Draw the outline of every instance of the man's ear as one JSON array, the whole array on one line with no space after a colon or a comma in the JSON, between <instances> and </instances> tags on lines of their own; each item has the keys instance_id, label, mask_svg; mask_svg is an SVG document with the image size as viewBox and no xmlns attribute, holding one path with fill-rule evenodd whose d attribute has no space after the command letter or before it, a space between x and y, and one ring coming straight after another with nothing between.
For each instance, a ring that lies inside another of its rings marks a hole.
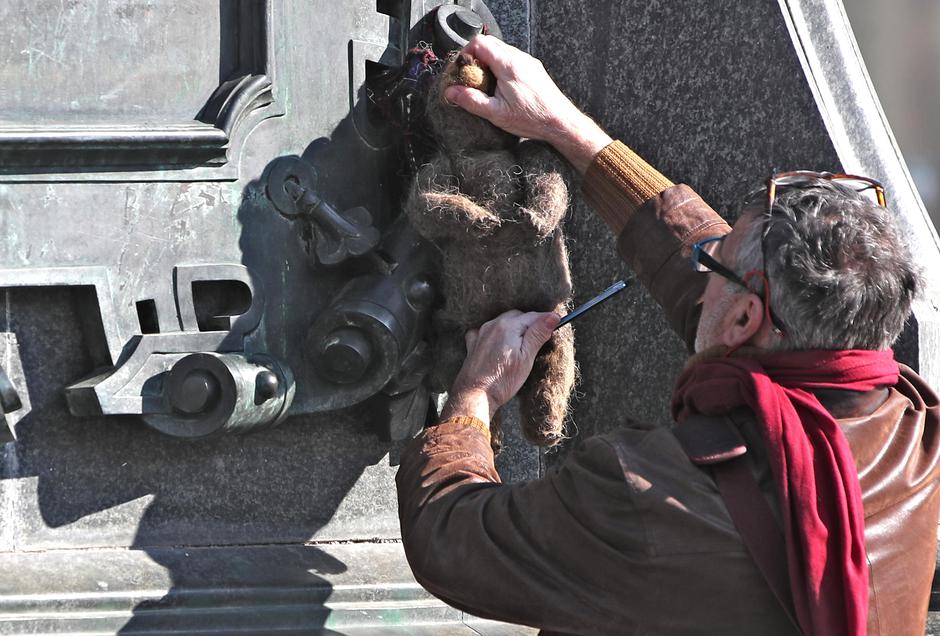
<instances>
[{"instance_id":1,"label":"man's ear","mask_svg":"<svg viewBox=\"0 0 940 636\"><path fill-rule=\"evenodd\" d=\"M752 344L757 335L760 331L765 318L764 303L755 293L737 293L733 302L729 305L728 310L721 322L721 343L731 348L737 348L747 344Z\"/></svg>"}]
</instances>

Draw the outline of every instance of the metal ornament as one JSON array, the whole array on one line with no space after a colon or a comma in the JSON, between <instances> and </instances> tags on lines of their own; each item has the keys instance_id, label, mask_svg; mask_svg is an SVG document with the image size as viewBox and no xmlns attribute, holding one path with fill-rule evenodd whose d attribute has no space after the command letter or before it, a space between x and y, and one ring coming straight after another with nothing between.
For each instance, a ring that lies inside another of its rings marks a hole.
<instances>
[{"instance_id":1,"label":"metal ornament","mask_svg":"<svg viewBox=\"0 0 940 636\"><path fill-rule=\"evenodd\" d=\"M325 265L337 265L352 257L362 256L375 248L380 239L380 232L374 227L371 214L363 207L356 207L341 213L317 195L318 174L314 167L298 157L282 157L273 162L268 178L267 195L276 209L284 218L301 221L305 226L303 234L309 238L307 248L311 252L310 242L318 262Z\"/></svg>"},{"instance_id":2,"label":"metal ornament","mask_svg":"<svg viewBox=\"0 0 940 636\"><path fill-rule=\"evenodd\" d=\"M329 307L318 316L308 331L305 350L317 394L323 397L318 410L331 410L348 407L371 398L384 389L392 390L394 381L402 380L401 393L417 388L429 365L418 364L421 343L436 295L431 279L431 247L416 234L404 217L399 217L386 234L380 250L386 262L380 271L352 278L335 298ZM403 373L411 378L404 383Z\"/></svg>"},{"instance_id":3,"label":"metal ornament","mask_svg":"<svg viewBox=\"0 0 940 636\"><path fill-rule=\"evenodd\" d=\"M442 4L433 15L434 31L434 48L437 55L445 56L448 52L460 49L467 45L470 39L483 33L501 38L502 35L498 24L485 4L477 0L462 1L458 4Z\"/></svg>"},{"instance_id":4,"label":"metal ornament","mask_svg":"<svg viewBox=\"0 0 940 636\"><path fill-rule=\"evenodd\" d=\"M273 426L281 422L286 416L295 391L294 379L289 369L268 356L243 354L195 353L182 358L173 365L163 380L162 395L165 414L146 415L145 419L150 426L164 433L178 437L199 438L220 433L243 433Z\"/></svg>"}]
</instances>

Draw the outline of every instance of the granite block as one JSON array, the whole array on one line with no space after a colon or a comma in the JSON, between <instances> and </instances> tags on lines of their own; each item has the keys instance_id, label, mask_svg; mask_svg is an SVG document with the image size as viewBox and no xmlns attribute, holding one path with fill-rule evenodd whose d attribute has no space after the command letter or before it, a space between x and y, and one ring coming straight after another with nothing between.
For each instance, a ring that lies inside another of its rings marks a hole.
<instances>
[{"instance_id":1,"label":"granite block","mask_svg":"<svg viewBox=\"0 0 940 636\"><path fill-rule=\"evenodd\" d=\"M530 0L488 0L486 4L493 14L501 28L504 41L523 50L528 50L530 45Z\"/></svg>"},{"instance_id":2,"label":"granite block","mask_svg":"<svg viewBox=\"0 0 940 636\"><path fill-rule=\"evenodd\" d=\"M518 403L514 400L503 409L503 447L496 457L496 467L502 481L507 484L516 483L538 478L541 473L540 452L525 440L521 431Z\"/></svg>"},{"instance_id":3,"label":"granite block","mask_svg":"<svg viewBox=\"0 0 940 636\"><path fill-rule=\"evenodd\" d=\"M615 137L623 140L674 181L691 184L725 217L735 217L736 202L778 168L839 169L839 163L777 4L725 4L702 0L678 4L662 2L582 2L575 0L540 0L533 5L532 48L562 89ZM582 436L615 428L629 417L668 424L668 405L674 381L686 357L685 347L667 325L659 308L642 289L631 289L585 318L576 325L578 362L582 373L573 418ZM575 201L567 226L576 297L585 299L623 275L630 275L616 253L614 237L581 200Z\"/></svg>"}]
</instances>

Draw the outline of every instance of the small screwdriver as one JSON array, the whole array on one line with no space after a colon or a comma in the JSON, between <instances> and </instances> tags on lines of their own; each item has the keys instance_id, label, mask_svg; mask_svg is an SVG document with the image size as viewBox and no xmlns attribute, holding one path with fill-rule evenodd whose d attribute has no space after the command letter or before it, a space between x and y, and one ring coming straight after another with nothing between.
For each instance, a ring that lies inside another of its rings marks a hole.
<instances>
[{"instance_id":1,"label":"small screwdriver","mask_svg":"<svg viewBox=\"0 0 940 636\"><path fill-rule=\"evenodd\" d=\"M598 295L561 318L560 322L555 329L562 327L585 313L589 310L618 293L626 288L631 281L620 280Z\"/></svg>"}]
</instances>

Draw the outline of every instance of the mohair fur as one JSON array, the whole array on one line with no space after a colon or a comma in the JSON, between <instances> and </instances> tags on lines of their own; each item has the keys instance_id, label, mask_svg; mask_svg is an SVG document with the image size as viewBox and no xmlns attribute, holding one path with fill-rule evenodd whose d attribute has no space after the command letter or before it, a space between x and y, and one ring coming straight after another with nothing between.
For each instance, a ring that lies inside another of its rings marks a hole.
<instances>
[{"instance_id":1,"label":"mohair fur","mask_svg":"<svg viewBox=\"0 0 940 636\"><path fill-rule=\"evenodd\" d=\"M442 260L439 284L445 301L433 318L435 366L431 376L437 390L448 390L464 360L466 332L510 309L565 312L571 305L571 279L562 227L569 201L562 160L545 144L512 136L485 121L443 101L443 90L456 82L488 90L496 84L491 75L469 56L462 54L451 60L433 84L427 99L427 118L439 148L437 153L419 169L407 199L406 211L415 229L440 249ZM558 329L536 358L533 372L519 394L523 431L528 440L540 446L551 446L564 439L569 400L576 376L572 327ZM498 448L501 434L498 418L493 427L494 448Z\"/></svg>"}]
</instances>

